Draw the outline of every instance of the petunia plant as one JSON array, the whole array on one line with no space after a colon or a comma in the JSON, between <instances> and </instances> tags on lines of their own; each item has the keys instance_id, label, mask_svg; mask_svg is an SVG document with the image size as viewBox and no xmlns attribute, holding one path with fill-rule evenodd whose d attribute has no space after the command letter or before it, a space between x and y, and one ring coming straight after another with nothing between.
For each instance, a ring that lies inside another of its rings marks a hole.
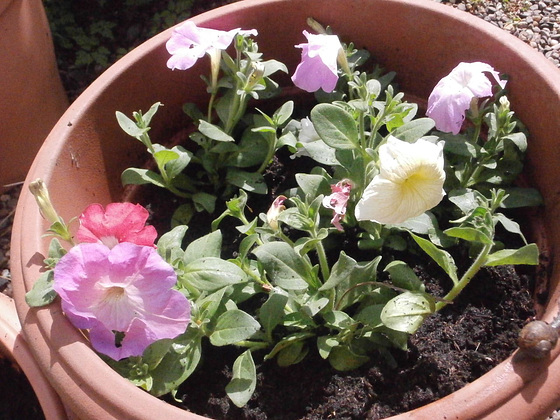
<instances>
[{"instance_id":1,"label":"petunia plant","mask_svg":"<svg viewBox=\"0 0 560 420\"><path fill-rule=\"evenodd\" d=\"M281 89L270 77L287 66L258 52L255 30L221 31L196 27L191 21L177 27L167 45L170 70L187 72L199 59L209 56L208 107L204 113L191 103L184 107L194 126L189 142L169 148L150 139L149 129L161 103L129 117L117 111L117 120L125 132L142 142L156 163L150 168L128 168L121 177L124 184L152 184L177 194L181 204L164 232L146 224L150 213L142 206L129 203L92 204L83 211L75 236L56 212L41 181L31 184L43 215L53 224L48 233L55 235L45 262L47 270L27 297L31 306L49 304L59 296L68 319L89 337L92 347L121 374L156 396L172 392L196 370L207 346L232 346L239 351L226 392L236 406L246 405L255 389L258 362L274 359L284 367L304 362L308 352L316 352L339 371L352 370L380 355L392 360L391 348L406 349L408 339L427 317L451 304L481 269L506 264L538 264L538 246L527 242L518 223L511 219L508 209L541 204L538 191L516 185L528 143L523 125L517 120L507 99L506 82L488 63L461 63L437 84L428 99L427 117L419 117L421 106L407 101L392 83L396 75L370 63L369 54L343 42L331 30L310 19L314 34L303 30L301 60L291 78L296 87L315 94L316 102L307 109L297 109L291 99L270 109L266 101ZM443 294L432 294L417 273L427 256L441 270ZM212 222L200 229L210 213ZM280 185L273 181L290 177Z\"/></svg>"}]
</instances>

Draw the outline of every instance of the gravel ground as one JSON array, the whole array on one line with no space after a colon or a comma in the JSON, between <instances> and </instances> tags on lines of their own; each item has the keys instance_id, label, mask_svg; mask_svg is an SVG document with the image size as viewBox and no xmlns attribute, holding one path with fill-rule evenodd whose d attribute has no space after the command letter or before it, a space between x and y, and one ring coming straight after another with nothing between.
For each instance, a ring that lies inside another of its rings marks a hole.
<instances>
[{"instance_id":1,"label":"gravel ground","mask_svg":"<svg viewBox=\"0 0 560 420\"><path fill-rule=\"evenodd\" d=\"M470 13L483 19L511 33L541 52L560 68L560 0L442 0L440 2ZM21 186L14 186L0 193L0 292L11 295L9 264L9 245L14 210ZM560 411L555 411L548 420L560 420ZM61 68L61 72L67 70Z\"/></svg>"}]
</instances>

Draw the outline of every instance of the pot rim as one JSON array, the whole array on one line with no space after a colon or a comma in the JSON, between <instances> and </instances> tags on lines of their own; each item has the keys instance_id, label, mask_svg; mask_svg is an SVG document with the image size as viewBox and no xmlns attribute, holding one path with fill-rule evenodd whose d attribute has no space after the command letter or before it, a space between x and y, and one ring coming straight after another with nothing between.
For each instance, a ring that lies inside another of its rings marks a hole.
<instances>
[{"instance_id":1,"label":"pot rim","mask_svg":"<svg viewBox=\"0 0 560 420\"><path fill-rule=\"evenodd\" d=\"M89 105L94 101L120 77L126 67L139 61L141 57L161 47L171 34L172 28L157 35L126 55L103 74L74 102L58 122L41 149L27 177L16 212L12 242L13 266L14 290L18 312L27 340L37 346L32 349L44 372L50 372L54 387L63 395L68 394L77 401L85 398L81 406L70 404L71 409L77 412L99 413L101 409L106 416L123 417L126 413L109 407L122 401L134 401L132 418L141 418L153 404L157 411L176 418L195 419L206 418L179 409L150 396L123 379L98 357L79 333L65 318L58 304L38 309L29 309L23 297L36 279L25 272L43 259L39 254L31 256L23 250L24 245L44 249L44 241L36 236L31 243L23 240L26 232L44 232L45 225L27 188L30 181L42 176L47 184L51 180L45 177L58 164L51 156L61 154L64 146L59 140L69 137L69 124L84 116ZM552 411L560 398L554 391L544 392L545 388L554 388L559 384L552 378L560 376L560 347L557 347L548 361L514 360L510 357L480 378L446 397L418 409L391 418L429 419L441 417L443 403L452 408L448 415L455 415L461 418L478 418L494 414L505 405L517 409L528 401L542 414ZM560 71L541 54L508 33L476 17L430 0L371 0L371 4L402 5L416 9L418 13L430 13L470 25L472 29L500 41L504 47L529 60L531 69L541 82L556 92L560 92ZM211 26L219 26L222 19L231 14L249 13L254 9L273 6L286 8L304 0L244 0L206 12L191 19L200 25L211 20ZM106 378L100 387L87 380L92 371ZM557 312L557 305L549 304L542 319L550 321ZM54 328L64 337L57 340L53 348L50 336ZM85 360L92 363L91 370L84 374L81 370ZM560 295L558 286L549 302L557 302ZM305 0L309 3L334 2L339 0ZM116 387L103 386L110 380L116 380ZM497 402L492 398L499 392L502 398ZM352 0L348 3L364 3L368 0ZM49 162L46 166L40 166L41 160ZM100 403L107 398L108 403Z\"/></svg>"}]
</instances>

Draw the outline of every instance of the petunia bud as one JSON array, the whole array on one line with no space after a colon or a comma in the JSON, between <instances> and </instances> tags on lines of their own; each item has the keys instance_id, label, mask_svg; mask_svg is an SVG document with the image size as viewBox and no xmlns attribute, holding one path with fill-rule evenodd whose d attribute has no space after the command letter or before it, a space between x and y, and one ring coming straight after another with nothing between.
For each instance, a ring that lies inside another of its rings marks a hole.
<instances>
[{"instance_id":1,"label":"petunia bud","mask_svg":"<svg viewBox=\"0 0 560 420\"><path fill-rule=\"evenodd\" d=\"M42 179L37 179L29 184L29 189L35 198L40 210L41 214L49 223L53 224L59 222L61 220L53 206L51 201L47 187Z\"/></svg>"},{"instance_id":2,"label":"petunia bud","mask_svg":"<svg viewBox=\"0 0 560 420\"><path fill-rule=\"evenodd\" d=\"M287 208L282 204L286 201L286 197L280 194L274 201L269 209L266 214L267 222L272 229L276 231L279 229L278 220L277 220L280 213Z\"/></svg>"}]
</instances>

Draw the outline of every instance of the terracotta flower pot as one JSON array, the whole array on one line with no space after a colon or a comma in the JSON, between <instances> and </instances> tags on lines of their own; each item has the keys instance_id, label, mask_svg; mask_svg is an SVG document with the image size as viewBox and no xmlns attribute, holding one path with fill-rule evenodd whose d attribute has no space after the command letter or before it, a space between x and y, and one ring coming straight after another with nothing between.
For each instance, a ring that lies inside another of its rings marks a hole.
<instances>
[{"instance_id":1,"label":"terracotta flower pot","mask_svg":"<svg viewBox=\"0 0 560 420\"><path fill-rule=\"evenodd\" d=\"M308 15L331 25L341 37L369 50L388 69L397 71L401 90L425 99L436 82L461 61L483 61L510 75L509 96L512 106L531 132L526 175L545 197L544 224L553 262L560 257L560 221L558 217L560 190L560 148L557 144L560 127L560 71L540 54L512 36L475 17L434 2L419 0L246 0L198 16L193 19L198 25L220 29L255 28L259 31L258 41L261 51L286 63L293 73L301 53L292 46L301 42ZM131 140L120 129L114 117L115 109L129 114L136 110L146 110L158 100L165 104L154 121L151 138L164 139L186 121L180 106L187 100L202 103L206 97L205 88L199 77L206 62L189 71L170 72L166 67L168 56L164 45L171 33L167 31L155 37L126 56L101 76L64 115L49 136L34 163L27 179L43 178L49 187L55 205L66 219L79 215L88 203L118 201L121 195L120 174L124 168L144 162L140 144ZM47 225L41 217L32 197L25 188L18 206L12 241L12 272L18 310L25 334L38 361L63 399L81 419L150 419L159 418L190 419L201 418L166 404L137 389L102 362L79 333L65 318L58 303L36 310L25 305L24 296L38 277L43 256L47 251L48 239L41 237ZM479 379L441 400L395 418L433 419L450 418L538 419L551 412L560 401L560 350L558 346L549 359L538 361L508 359ZM549 301L543 312L543 319L550 321L558 311L560 270L555 265L551 271Z\"/></svg>"},{"instance_id":2,"label":"terracotta flower pot","mask_svg":"<svg viewBox=\"0 0 560 420\"><path fill-rule=\"evenodd\" d=\"M45 416L46 420L62 420L67 418L66 411L58 395L54 390L38 365L30 351L27 343L23 337L21 331L21 326L16 311L14 301L3 293L0 293L0 354L7 357L18 365L27 377L36 395Z\"/></svg>"},{"instance_id":3,"label":"terracotta flower pot","mask_svg":"<svg viewBox=\"0 0 560 420\"><path fill-rule=\"evenodd\" d=\"M2 129L0 136L0 190L5 185L23 180L39 148L56 122L68 106L68 100L62 86L57 68L49 26L41 0L4 0L0 6L0 91L0 125Z\"/></svg>"}]
</instances>

